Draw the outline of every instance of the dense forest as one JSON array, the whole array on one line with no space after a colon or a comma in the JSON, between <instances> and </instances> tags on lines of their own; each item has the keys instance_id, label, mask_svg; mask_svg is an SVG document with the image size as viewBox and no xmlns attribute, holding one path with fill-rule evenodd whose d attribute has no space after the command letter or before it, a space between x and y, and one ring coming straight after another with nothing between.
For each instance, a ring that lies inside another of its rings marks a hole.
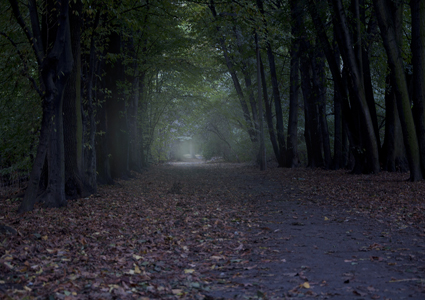
<instances>
[{"instance_id":1,"label":"dense forest","mask_svg":"<svg viewBox=\"0 0 425 300\"><path fill-rule=\"evenodd\" d=\"M280 167L293 168L300 166L330 169L346 168L357 174L385 171L410 171L410 181L422 181L425 171L425 1L343 0L314 1L278 0L189 0L185 1L157 0L88 1L84 0L2 0L0 23L0 82L0 171L3 179L29 175L29 182L19 212L32 210L36 202L43 202L46 207L62 207L68 199L85 197L96 192L97 184L112 183L119 178L128 178L132 171L140 172L153 163L179 159L185 152L202 154L204 158L220 156L229 161L256 161L264 170L271 161ZM185 151L184 146L190 144L192 149Z\"/></svg>"}]
</instances>

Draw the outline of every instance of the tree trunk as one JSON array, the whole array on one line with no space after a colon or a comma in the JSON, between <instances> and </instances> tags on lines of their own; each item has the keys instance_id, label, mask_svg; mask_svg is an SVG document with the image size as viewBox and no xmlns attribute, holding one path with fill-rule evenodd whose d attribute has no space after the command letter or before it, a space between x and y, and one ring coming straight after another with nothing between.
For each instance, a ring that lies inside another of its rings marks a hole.
<instances>
[{"instance_id":1,"label":"tree trunk","mask_svg":"<svg viewBox=\"0 0 425 300\"><path fill-rule=\"evenodd\" d=\"M411 44L413 73L413 109L420 152L420 157L422 172L425 172L425 2L418 0L411 0L410 3L412 19L412 37Z\"/></svg>"},{"instance_id":2,"label":"tree trunk","mask_svg":"<svg viewBox=\"0 0 425 300\"><path fill-rule=\"evenodd\" d=\"M93 87L97 86L100 87L100 81L93 75L98 71L102 71L101 64L102 58L98 60L98 56L96 52L95 42L97 37L96 29L100 21L100 10L99 8L93 20L92 29L92 34L90 38L90 42L89 55L85 62L85 93L86 101L82 104L86 113L84 116L84 150L84 163L83 174L85 178L86 186L91 193L96 193L97 189L97 179L96 140L96 132L95 99L94 94L101 94Z\"/></svg>"},{"instance_id":3,"label":"tree trunk","mask_svg":"<svg viewBox=\"0 0 425 300\"><path fill-rule=\"evenodd\" d=\"M255 126L251 117L244 95L238 78L236 72L234 65L229 56L228 50L226 46L224 38L220 37L218 40L225 59L228 70L230 74L235 87L242 110L245 122L247 127L247 131L250 137L251 141L255 146L258 140L257 132L255 130ZM211 0L209 7L211 11L214 18L216 19L218 18L214 3ZM217 25L216 29L218 34L221 34L221 29Z\"/></svg>"},{"instance_id":4,"label":"tree trunk","mask_svg":"<svg viewBox=\"0 0 425 300\"><path fill-rule=\"evenodd\" d=\"M295 0L290 0L291 10L291 31L293 38L291 43L290 58L291 56L290 65L290 93L289 116L288 122L287 145L286 165L290 168L294 168L298 166L299 162L298 151L298 108L299 78L299 51L300 27L302 23L301 16L301 11L299 2Z\"/></svg>"},{"instance_id":5,"label":"tree trunk","mask_svg":"<svg viewBox=\"0 0 425 300\"><path fill-rule=\"evenodd\" d=\"M397 102L397 107L399 114L407 156L409 162L410 176L410 181L417 181L423 178L420 162L420 151L414 122L412 112L410 106L410 101L403 60L401 56L399 45L397 43L397 36L394 28L394 17L397 7L389 4L382 0L374 0L374 6L377 16L379 26L381 30L381 34L387 54L393 82L395 90Z\"/></svg>"},{"instance_id":6,"label":"tree trunk","mask_svg":"<svg viewBox=\"0 0 425 300\"><path fill-rule=\"evenodd\" d=\"M372 120L366 99L361 60L361 54L355 46L350 34L343 6L341 0L332 0L334 14L336 23L334 27L336 31L336 35L338 43L344 63L348 70L349 78L349 84L351 88L352 95L354 96L353 101L356 101L358 106L363 130L364 133L362 141L364 142L365 155L367 159L362 163L364 168L370 169L370 172L376 173L380 172L378 143L376 138Z\"/></svg>"},{"instance_id":7,"label":"tree trunk","mask_svg":"<svg viewBox=\"0 0 425 300\"><path fill-rule=\"evenodd\" d=\"M256 54L257 64L257 77L258 95L257 93L258 101L258 109L260 117L259 120L259 128L260 132L259 133L260 141L259 145L260 165L260 170L264 171L265 169L266 171L266 162L265 143L263 125L262 117L263 115L263 108L261 88L261 70L260 51L257 33L255 33Z\"/></svg>"},{"instance_id":8,"label":"tree trunk","mask_svg":"<svg viewBox=\"0 0 425 300\"><path fill-rule=\"evenodd\" d=\"M70 15L72 50L74 61L74 66L64 92L63 111L64 148L65 150L65 191L67 198L73 199L87 196L88 192L83 181L82 171L84 163L83 152L83 130L81 100L81 45L80 41L81 31L81 25L82 5L81 1L77 1L71 5L72 11Z\"/></svg>"},{"instance_id":9,"label":"tree trunk","mask_svg":"<svg viewBox=\"0 0 425 300\"><path fill-rule=\"evenodd\" d=\"M279 150L276 138L273 121L273 117L272 113L271 104L269 100L267 88L267 83L265 75L263 63L261 57L261 51L260 54L259 58L260 62L260 68L261 78L263 97L264 100L265 114L268 130L270 139L276 159L279 163Z\"/></svg>"},{"instance_id":10,"label":"tree trunk","mask_svg":"<svg viewBox=\"0 0 425 300\"><path fill-rule=\"evenodd\" d=\"M403 172L408 171L408 163L406 160L405 148L403 144L403 138L400 121L397 108L395 91L391 82L390 76L387 76L386 92L385 97L385 132L384 143L382 149L382 161L383 169L390 172L402 171Z\"/></svg>"},{"instance_id":11,"label":"tree trunk","mask_svg":"<svg viewBox=\"0 0 425 300\"><path fill-rule=\"evenodd\" d=\"M30 2L31 31L26 25L21 15L17 1L10 1L14 15L32 47L37 60L43 92L43 115L39 146L31 174L30 182L22 203L18 211L23 212L32 210L35 202L42 170L47 156L48 172L48 183L45 192L38 198L47 207L60 207L66 205L64 175L64 155L62 109L63 97L65 86L72 68L73 61L69 20L69 4L68 0L48 1L42 15L44 22L38 23L38 11L34 3Z\"/></svg>"},{"instance_id":12,"label":"tree trunk","mask_svg":"<svg viewBox=\"0 0 425 300\"><path fill-rule=\"evenodd\" d=\"M284 132L282 106L276 69L275 60L271 45L268 39L268 26L265 18L263 16L263 22L265 30L265 39L267 55L269 63L271 80L272 86L273 98L275 105L276 123L276 127L277 139L279 150L279 154L280 156L278 160L280 166L284 166L286 162L286 148ZM257 4L259 8L261 14L264 16L263 0L257 0Z\"/></svg>"},{"instance_id":13,"label":"tree trunk","mask_svg":"<svg viewBox=\"0 0 425 300\"><path fill-rule=\"evenodd\" d=\"M321 136L324 158L324 167L329 170L331 162L331 151L330 142L327 119L326 104L326 94L327 92L325 74L325 58L323 53L320 49L316 49L315 54L312 61L313 69L313 82L316 98L315 102L315 106L317 106L318 118L318 126L321 130L317 134Z\"/></svg>"},{"instance_id":14,"label":"tree trunk","mask_svg":"<svg viewBox=\"0 0 425 300\"><path fill-rule=\"evenodd\" d=\"M105 103L107 128L108 133L107 138L107 145L109 150L111 173L112 178L128 178L129 174L128 165L129 134L127 126L126 105L123 89L119 87L119 82L123 82L125 78L124 68L122 59L118 59L114 62L106 62L105 71L105 82L107 87L110 91L110 98L107 98ZM122 49L121 48L122 39L118 33L112 32L110 36L110 42L108 46L108 52L114 54L120 54Z\"/></svg>"}]
</instances>

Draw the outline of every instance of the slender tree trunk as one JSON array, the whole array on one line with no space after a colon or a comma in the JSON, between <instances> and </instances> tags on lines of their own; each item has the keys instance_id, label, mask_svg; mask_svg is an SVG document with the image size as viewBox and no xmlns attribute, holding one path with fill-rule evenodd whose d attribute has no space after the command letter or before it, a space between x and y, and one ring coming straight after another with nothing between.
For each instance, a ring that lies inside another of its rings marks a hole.
<instances>
[{"instance_id":1,"label":"slender tree trunk","mask_svg":"<svg viewBox=\"0 0 425 300\"><path fill-rule=\"evenodd\" d=\"M251 117L248 106L245 99L234 65L229 56L228 50L226 46L224 38L220 37L218 40L224 56L228 70L230 74L235 87L242 110L245 122L247 127L247 131L250 137L251 141L255 146L258 140L257 133L255 130L255 126ZM211 11L214 18L217 19L217 14L215 6L214 1L210 1L209 7ZM218 34L221 34L221 29L217 25L216 29Z\"/></svg>"},{"instance_id":2,"label":"slender tree trunk","mask_svg":"<svg viewBox=\"0 0 425 300\"><path fill-rule=\"evenodd\" d=\"M255 100L250 71L251 68L249 60L244 58L243 45L242 39L240 31L235 28L234 27L234 31L238 48L239 54L242 58L242 67L241 69L244 76L245 84L247 92L249 96L249 101L252 115L252 119L255 131L258 131L259 129L257 106L257 102Z\"/></svg>"},{"instance_id":3,"label":"slender tree trunk","mask_svg":"<svg viewBox=\"0 0 425 300\"><path fill-rule=\"evenodd\" d=\"M284 132L283 117L282 107L280 94L276 68L275 60L271 45L268 39L268 27L265 17L263 20L265 31L266 47L267 55L269 63L272 88L273 96L273 100L275 104L276 124L276 128L277 138L279 149L279 154L280 156L278 160L280 166L284 166L286 162L286 148ZM257 0L257 4L259 8L261 14L264 16L263 0Z\"/></svg>"},{"instance_id":4,"label":"slender tree trunk","mask_svg":"<svg viewBox=\"0 0 425 300\"><path fill-rule=\"evenodd\" d=\"M341 0L332 0L333 8L336 24L335 28L338 43L345 66L348 68L349 80L349 84L351 87L352 95L354 96L353 100L357 102L364 134L363 137L366 159L362 164L370 170L370 172L376 173L380 172L378 143L376 139L372 120L366 99L364 83L362 72L361 53L359 54L351 38L343 6Z\"/></svg>"},{"instance_id":5,"label":"slender tree trunk","mask_svg":"<svg viewBox=\"0 0 425 300\"><path fill-rule=\"evenodd\" d=\"M272 111L271 104L269 100L267 88L267 83L265 75L264 68L261 56L261 51L260 53L259 59L260 61L260 68L261 76L262 88L264 103L265 110L265 114L268 130L270 139L276 159L279 163L279 150L276 138L276 136L274 128Z\"/></svg>"},{"instance_id":6,"label":"slender tree trunk","mask_svg":"<svg viewBox=\"0 0 425 300\"><path fill-rule=\"evenodd\" d=\"M266 170L266 162L265 143L263 125L262 117L263 115L263 108L261 88L261 70L260 51L257 33L255 33L256 54L257 64L257 82L258 90L257 94L258 98L258 110L260 115L259 122L259 128L260 132L259 133L260 141L259 145L260 165L260 170Z\"/></svg>"},{"instance_id":7,"label":"slender tree trunk","mask_svg":"<svg viewBox=\"0 0 425 300\"><path fill-rule=\"evenodd\" d=\"M290 58L291 56L290 65L290 97L287 142L287 161L286 163L287 167L292 168L297 167L299 163L298 150L298 98L300 82L299 81L299 48L300 30L302 22L301 15L302 11L298 1L294 0L290 0L291 12L291 31L293 38L291 43Z\"/></svg>"},{"instance_id":8,"label":"slender tree trunk","mask_svg":"<svg viewBox=\"0 0 425 300\"><path fill-rule=\"evenodd\" d=\"M102 58L98 59L98 55L96 55L96 51L95 42L98 35L96 30L100 21L100 15L101 9L98 9L92 24L92 34L90 38L90 43L89 54L85 61L85 93L86 101L82 104L86 114L83 115L84 119L84 146L84 161L83 174L85 178L86 186L90 193L96 193L97 189L97 171L96 148L96 130L95 99L94 94L100 95L102 93L94 89L95 86L100 87L100 81L94 76L97 71L102 71Z\"/></svg>"},{"instance_id":9,"label":"slender tree trunk","mask_svg":"<svg viewBox=\"0 0 425 300\"><path fill-rule=\"evenodd\" d=\"M316 103L318 114L318 124L319 122L320 133L318 133L321 137L323 147L324 161L324 167L329 170L331 163L331 151L329 133L327 120L326 103L326 94L327 92L325 74L325 58L323 53L321 49L317 49L314 56L313 60L313 83L315 87Z\"/></svg>"},{"instance_id":10,"label":"slender tree trunk","mask_svg":"<svg viewBox=\"0 0 425 300\"><path fill-rule=\"evenodd\" d=\"M422 172L425 172L425 1L415 0L411 0L410 3L412 19L412 37L411 44L413 73L413 109L418 141L419 142L420 156Z\"/></svg>"},{"instance_id":11,"label":"slender tree trunk","mask_svg":"<svg viewBox=\"0 0 425 300\"><path fill-rule=\"evenodd\" d=\"M340 92L340 88L337 87L337 84L334 80L334 152L333 163L332 168L337 170L345 166L343 159L343 131L342 110L342 96ZM336 61L339 66L340 63L340 56L336 46L336 50L334 56Z\"/></svg>"}]
</instances>

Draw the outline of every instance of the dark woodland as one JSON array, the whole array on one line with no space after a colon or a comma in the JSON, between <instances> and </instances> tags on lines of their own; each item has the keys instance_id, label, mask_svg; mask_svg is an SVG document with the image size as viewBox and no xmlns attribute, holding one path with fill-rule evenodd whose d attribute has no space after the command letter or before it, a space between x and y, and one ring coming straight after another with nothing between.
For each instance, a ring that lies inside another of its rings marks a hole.
<instances>
[{"instance_id":1,"label":"dark woodland","mask_svg":"<svg viewBox=\"0 0 425 300\"><path fill-rule=\"evenodd\" d=\"M289 299L296 298L341 299L425 299L425 1L415 0L301 0L124 0L120 1L74 0L1 0L0 32L0 299Z\"/></svg>"}]
</instances>

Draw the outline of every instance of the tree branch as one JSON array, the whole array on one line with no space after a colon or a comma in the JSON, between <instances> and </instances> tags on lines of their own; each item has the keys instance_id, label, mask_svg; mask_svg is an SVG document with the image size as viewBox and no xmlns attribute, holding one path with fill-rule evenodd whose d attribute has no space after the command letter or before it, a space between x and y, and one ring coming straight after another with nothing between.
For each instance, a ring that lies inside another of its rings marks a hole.
<instances>
[{"instance_id":1,"label":"tree branch","mask_svg":"<svg viewBox=\"0 0 425 300\"><path fill-rule=\"evenodd\" d=\"M29 75L28 68L25 58L21 51L19 50L17 45L6 33L2 32L0 32L0 35L4 36L5 38L9 40L9 41L15 48L23 64L23 75L28 78L28 79L32 84L34 88L40 96L41 97L43 96L43 92L39 89L35 80L32 76Z\"/></svg>"},{"instance_id":2,"label":"tree branch","mask_svg":"<svg viewBox=\"0 0 425 300\"><path fill-rule=\"evenodd\" d=\"M33 35L23 19L20 10L19 11L18 1L14 0L8 0L11 5L13 12L14 15L19 25L20 25L33 49L35 55L39 66L41 66L41 64L43 57L43 53L42 49L39 49L39 44L35 41L41 40L41 36L40 36L35 40ZM35 12L36 14L36 9Z\"/></svg>"}]
</instances>

